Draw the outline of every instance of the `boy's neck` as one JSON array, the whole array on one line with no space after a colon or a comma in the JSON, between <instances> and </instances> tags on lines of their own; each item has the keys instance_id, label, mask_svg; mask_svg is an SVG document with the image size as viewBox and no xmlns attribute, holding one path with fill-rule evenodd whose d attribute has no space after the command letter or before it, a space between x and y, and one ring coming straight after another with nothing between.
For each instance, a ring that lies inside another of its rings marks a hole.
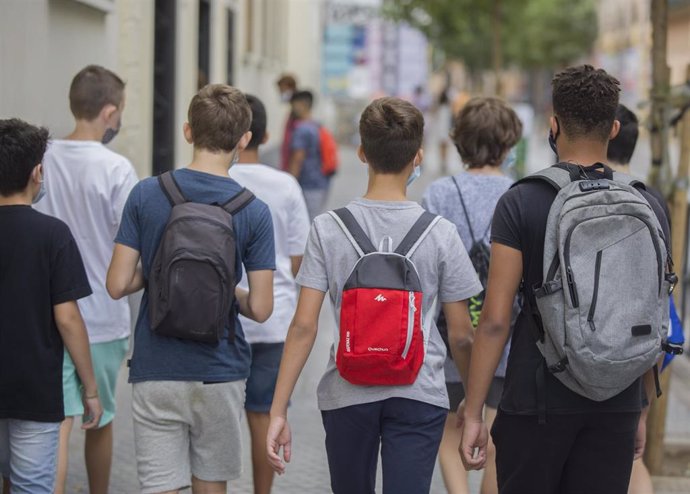
<instances>
[{"instance_id":1,"label":"boy's neck","mask_svg":"<svg viewBox=\"0 0 690 494\"><path fill-rule=\"evenodd\" d=\"M583 166L590 166L596 163L607 163L607 152L608 142L604 143L598 140L592 139L581 139L569 141L563 139L558 146L559 161L564 162L568 162Z\"/></svg>"},{"instance_id":2,"label":"boy's neck","mask_svg":"<svg viewBox=\"0 0 690 494\"><path fill-rule=\"evenodd\" d=\"M6 196L0 195L0 206L15 206L20 205L31 206L33 202L33 198L31 193L28 188L23 191Z\"/></svg>"},{"instance_id":3,"label":"boy's neck","mask_svg":"<svg viewBox=\"0 0 690 494\"><path fill-rule=\"evenodd\" d=\"M212 152L208 150L195 148L192 162L186 167L189 169L223 177L228 177L228 171L231 166L235 151L227 152Z\"/></svg>"},{"instance_id":4,"label":"boy's neck","mask_svg":"<svg viewBox=\"0 0 690 494\"><path fill-rule=\"evenodd\" d=\"M307 121L312 119L312 115L311 112L309 112L304 114L295 116L297 117L295 118L300 121Z\"/></svg>"},{"instance_id":5,"label":"boy's neck","mask_svg":"<svg viewBox=\"0 0 690 494\"><path fill-rule=\"evenodd\" d=\"M87 141L94 141L101 142L105 131L100 124L95 121L89 121L81 119L76 121L75 128L66 138L66 140Z\"/></svg>"},{"instance_id":6,"label":"boy's neck","mask_svg":"<svg viewBox=\"0 0 690 494\"><path fill-rule=\"evenodd\" d=\"M259 156L258 147L256 148L250 148L252 149L247 148L239 154L238 164L256 164L260 163Z\"/></svg>"},{"instance_id":7,"label":"boy's neck","mask_svg":"<svg viewBox=\"0 0 690 494\"><path fill-rule=\"evenodd\" d=\"M383 174L375 173L369 166L369 176L367 192L364 197L366 199L380 201L407 201L407 196L406 194L407 190L406 184L408 177L406 174Z\"/></svg>"}]
</instances>

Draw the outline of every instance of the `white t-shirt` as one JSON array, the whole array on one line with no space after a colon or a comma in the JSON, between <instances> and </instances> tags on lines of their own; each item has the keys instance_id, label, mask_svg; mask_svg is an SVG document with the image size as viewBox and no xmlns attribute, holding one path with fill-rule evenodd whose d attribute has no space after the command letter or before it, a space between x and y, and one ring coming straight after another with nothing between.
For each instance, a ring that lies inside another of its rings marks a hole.
<instances>
[{"instance_id":1,"label":"white t-shirt","mask_svg":"<svg viewBox=\"0 0 690 494\"><path fill-rule=\"evenodd\" d=\"M265 322L260 324L240 316L241 323L248 343L278 343L284 341L296 307L297 286L292 273L290 256L303 256L309 232L310 223L304 198L298 182L292 175L261 164L234 164L229 171L229 176L251 191L261 200L267 204L271 212L274 229L276 261L276 271L274 277L274 309L271 317ZM243 276L240 286L247 289L247 278Z\"/></svg>"},{"instance_id":2,"label":"white t-shirt","mask_svg":"<svg viewBox=\"0 0 690 494\"><path fill-rule=\"evenodd\" d=\"M112 151L98 141L53 140L50 144L42 162L47 195L35 206L39 211L59 218L69 226L81 253L93 294L77 302L87 327L90 343L101 343L128 337L130 333L130 309L126 298L116 301L109 296L105 287L106 277L114 246L114 239L119 227L122 211L130 191L139 180L131 163L124 157Z\"/></svg>"}]
</instances>

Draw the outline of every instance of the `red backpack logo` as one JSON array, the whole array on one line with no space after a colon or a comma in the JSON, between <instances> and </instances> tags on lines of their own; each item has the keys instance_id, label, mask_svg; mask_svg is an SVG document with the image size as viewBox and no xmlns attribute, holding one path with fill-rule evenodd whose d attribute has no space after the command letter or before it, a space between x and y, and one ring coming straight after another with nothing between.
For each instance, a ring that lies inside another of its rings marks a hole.
<instances>
[{"instance_id":1,"label":"red backpack logo","mask_svg":"<svg viewBox=\"0 0 690 494\"><path fill-rule=\"evenodd\" d=\"M357 252L359 257L343 288L341 305L339 339L336 355L336 364L341 376L352 384L361 385L408 385L415 381L424 359L425 353L422 320L422 304L423 296L420 278L410 257L440 218L425 211L410 230L395 251L389 249L375 249L371 241L346 207L330 212Z\"/></svg>"}]
</instances>

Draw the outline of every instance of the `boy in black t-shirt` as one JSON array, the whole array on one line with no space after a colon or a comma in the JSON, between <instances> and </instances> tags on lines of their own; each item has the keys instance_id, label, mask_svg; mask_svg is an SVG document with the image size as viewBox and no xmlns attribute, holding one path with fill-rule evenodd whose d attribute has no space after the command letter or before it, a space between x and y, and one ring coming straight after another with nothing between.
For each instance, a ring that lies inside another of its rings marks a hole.
<instances>
[{"instance_id":1,"label":"boy in black t-shirt","mask_svg":"<svg viewBox=\"0 0 690 494\"><path fill-rule=\"evenodd\" d=\"M84 429L96 427L102 413L92 366L86 331L76 301L91 293L79 251L68 228L63 222L35 211L31 205L45 194L41 161L46 148L48 133L46 129L33 127L19 119L0 120L0 257L0 473L11 481L13 493L49 494L53 492L59 425L63 419L62 378L63 343L73 359L82 382L85 413Z\"/></svg>"},{"instance_id":2,"label":"boy in black t-shirt","mask_svg":"<svg viewBox=\"0 0 690 494\"><path fill-rule=\"evenodd\" d=\"M498 483L501 494L552 494L557 492L623 494L627 492L633 458L641 456L644 449L647 396L654 396L652 370L616 396L600 402L590 400L570 390L549 372L545 373L541 391L537 391L537 377L542 359L535 340L535 321L531 314L522 311L515 325L503 396L491 433L495 444ZM473 354L482 358L471 358L470 379L467 394L461 454L467 470L482 468L485 461L488 433L481 414L487 392L509 333L513 300L522 281L527 288L541 283L546 225L550 208L556 196L556 190L542 180L520 183L505 194L496 207L492 229L491 265L487 293L473 347ZM557 166L578 170L593 179L602 176L595 165L606 162L608 141L618 134L620 123L615 119L619 93L619 82L604 71L586 65L565 69L553 79L553 101L554 115L549 121L560 162ZM658 202L646 191L641 191L653 209L662 227L665 238L669 238L667 220ZM538 409L547 413L546 424L538 424Z\"/></svg>"}]
</instances>

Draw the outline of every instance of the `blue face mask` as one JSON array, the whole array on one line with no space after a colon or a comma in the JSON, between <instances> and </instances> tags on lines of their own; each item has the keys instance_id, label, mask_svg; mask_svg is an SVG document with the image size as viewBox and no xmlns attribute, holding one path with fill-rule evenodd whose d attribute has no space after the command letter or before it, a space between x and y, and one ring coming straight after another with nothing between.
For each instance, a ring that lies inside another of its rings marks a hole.
<instances>
[{"instance_id":1,"label":"blue face mask","mask_svg":"<svg viewBox=\"0 0 690 494\"><path fill-rule=\"evenodd\" d=\"M415 180L421 176L421 167L422 166L418 165L414 167L412 172L410 175L407 180L407 184L405 184L409 187Z\"/></svg>"},{"instance_id":2,"label":"blue face mask","mask_svg":"<svg viewBox=\"0 0 690 494\"><path fill-rule=\"evenodd\" d=\"M34 204L38 203L46 194L46 191L45 180L40 181L40 187L39 191L33 199L32 202Z\"/></svg>"},{"instance_id":3,"label":"blue face mask","mask_svg":"<svg viewBox=\"0 0 690 494\"><path fill-rule=\"evenodd\" d=\"M501 168L503 171L507 171L513 168L515 165L517 157L516 148L512 147L501 164Z\"/></svg>"}]
</instances>

